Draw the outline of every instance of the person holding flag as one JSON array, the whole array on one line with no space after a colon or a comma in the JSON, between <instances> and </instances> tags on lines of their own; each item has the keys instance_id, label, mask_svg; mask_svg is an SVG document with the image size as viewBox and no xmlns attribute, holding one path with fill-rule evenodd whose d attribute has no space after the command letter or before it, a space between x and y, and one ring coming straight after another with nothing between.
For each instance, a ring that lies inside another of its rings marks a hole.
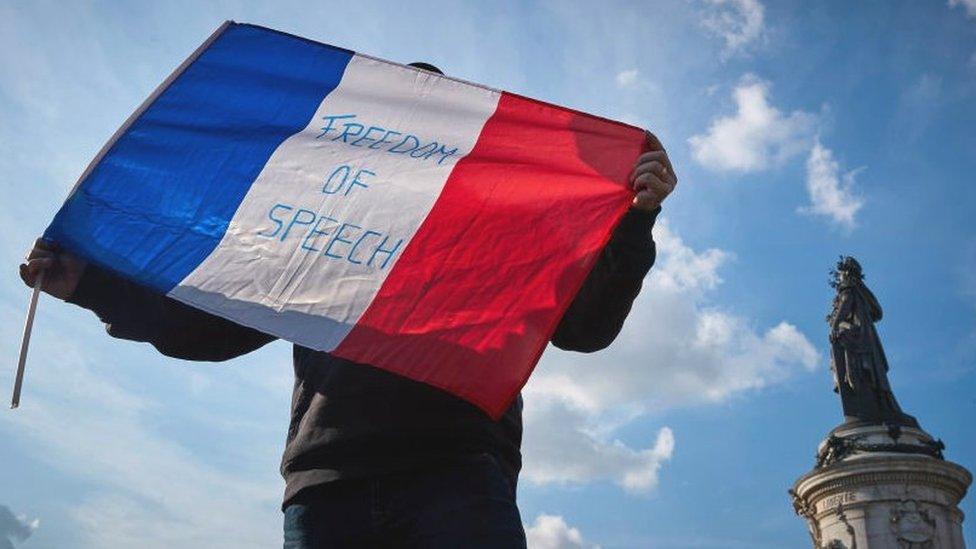
<instances>
[{"instance_id":1,"label":"person holding flag","mask_svg":"<svg viewBox=\"0 0 976 549\"><path fill-rule=\"evenodd\" d=\"M525 547L525 535L516 503L516 484L521 464L522 400L520 395L497 421L473 404L426 384L296 344L293 349L295 382L281 471L286 483L283 505L285 549L304 549L326 547ZM165 356L194 361L224 361L246 354L274 340L273 336L192 307L91 264L54 243L39 239L20 268L20 277L32 288L44 272L41 291L97 313L112 337L150 343ZM618 334L656 257L651 230L664 200L678 183L666 150L653 134L647 133L647 152L639 156L629 178L635 198L551 337L552 344L567 351L592 352L608 347ZM414 63L415 68L443 74L433 65Z\"/></svg>"}]
</instances>

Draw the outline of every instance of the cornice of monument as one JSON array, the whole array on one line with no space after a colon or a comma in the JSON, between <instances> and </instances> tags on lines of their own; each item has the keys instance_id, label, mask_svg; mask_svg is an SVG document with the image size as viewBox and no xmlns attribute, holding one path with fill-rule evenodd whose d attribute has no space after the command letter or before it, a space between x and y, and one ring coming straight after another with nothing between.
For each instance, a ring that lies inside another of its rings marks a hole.
<instances>
[{"instance_id":1,"label":"cornice of monument","mask_svg":"<svg viewBox=\"0 0 976 549\"><path fill-rule=\"evenodd\" d=\"M938 460L926 456L895 454L877 454L839 463L825 469L814 470L800 477L794 484L792 492L801 498L811 503L838 493L858 487L886 484L917 484L939 487L953 496L955 505L965 496L973 476L965 468L950 461Z\"/></svg>"}]
</instances>

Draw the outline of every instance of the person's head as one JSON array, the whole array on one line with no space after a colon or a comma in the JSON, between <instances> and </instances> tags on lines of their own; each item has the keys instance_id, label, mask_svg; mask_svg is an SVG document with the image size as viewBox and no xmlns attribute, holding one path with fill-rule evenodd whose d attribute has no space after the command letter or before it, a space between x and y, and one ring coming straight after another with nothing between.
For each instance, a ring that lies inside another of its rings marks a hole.
<instances>
[{"instance_id":1,"label":"person's head","mask_svg":"<svg viewBox=\"0 0 976 549\"><path fill-rule=\"evenodd\" d=\"M445 74L437 67L432 64L424 62L412 62L407 65L413 67L423 70L441 75Z\"/></svg>"},{"instance_id":2,"label":"person's head","mask_svg":"<svg viewBox=\"0 0 976 549\"><path fill-rule=\"evenodd\" d=\"M841 256L835 268L831 271L832 279L831 286L836 288L858 283L864 278L861 266L857 260L851 256Z\"/></svg>"}]
</instances>

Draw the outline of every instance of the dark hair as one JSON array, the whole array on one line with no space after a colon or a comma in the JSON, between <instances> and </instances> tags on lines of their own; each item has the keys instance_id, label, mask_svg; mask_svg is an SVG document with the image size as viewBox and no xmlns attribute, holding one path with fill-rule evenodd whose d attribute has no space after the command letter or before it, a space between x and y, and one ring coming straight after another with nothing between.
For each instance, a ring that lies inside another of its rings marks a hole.
<instances>
[{"instance_id":1,"label":"dark hair","mask_svg":"<svg viewBox=\"0 0 976 549\"><path fill-rule=\"evenodd\" d=\"M864 280L864 275L861 266L853 256L840 256L835 268L830 270L831 279L830 286L836 289L840 284L841 272L845 273L851 279L859 281Z\"/></svg>"},{"instance_id":2,"label":"dark hair","mask_svg":"<svg viewBox=\"0 0 976 549\"><path fill-rule=\"evenodd\" d=\"M429 63L423 62L411 62L408 66L414 67L423 70L431 72L442 75L445 75L439 68Z\"/></svg>"}]
</instances>

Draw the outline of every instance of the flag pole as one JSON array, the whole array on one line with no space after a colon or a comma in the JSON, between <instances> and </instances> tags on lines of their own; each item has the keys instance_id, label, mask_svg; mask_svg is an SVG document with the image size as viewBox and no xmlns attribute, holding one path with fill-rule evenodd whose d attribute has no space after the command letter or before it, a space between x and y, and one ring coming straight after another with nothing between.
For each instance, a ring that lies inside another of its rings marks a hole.
<instances>
[{"instance_id":1,"label":"flag pole","mask_svg":"<svg viewBox=\"0 0 976 549\"><path fill-rule=\"evenodd\" d=\"M32 291L28 310L25 322L21 345L11 404L11 409L16 409L19 405L26 363L26 359L37 305L43 282L45 272L42 270L36 280Z\"/></svg>"}]
</instances>

